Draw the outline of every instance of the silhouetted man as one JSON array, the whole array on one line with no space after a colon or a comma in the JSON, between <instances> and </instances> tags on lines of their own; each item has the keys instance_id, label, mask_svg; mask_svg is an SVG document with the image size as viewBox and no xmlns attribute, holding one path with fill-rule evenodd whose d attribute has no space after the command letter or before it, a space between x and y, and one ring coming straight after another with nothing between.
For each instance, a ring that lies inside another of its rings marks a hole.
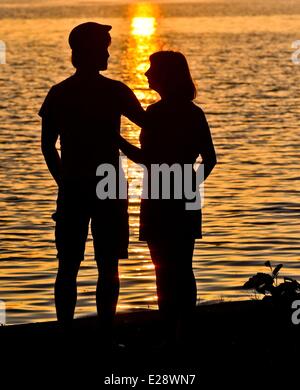
<instances>
[{"instance_id":1,"label":"silhouetted man","mask_svg":"<svg viewBox=\"0 0 300 390\"><path fill-rule=\"evenodd\" d=\"M109 54L108 50L111 40L109 32L112 26L89 22L76 27L70 32L69 41L72 52L72 62L76 70L75 74L51 88L39 112L42 119L42 151L49 169L58 186L57 210L53 217L56 222L55 237L59 266L55 286L55 301L58 321L67 327L72 323L77 297L76 279L81 262L83 258L90 219L96 260L99 273L96 296L98 315L100 319L100 326L109 331L114 318L119 292L118 259L127 257L129 231L128 223L127 200L111 199L99 200L96 195L96 184L101 178L96 178L96 168L103 163L109 163L119 169L119 152L114 133L120 131L120 117L124 115L141 126L145 114L133 92L123 83L102 76L99 72L107 69ZM60 137L61 155L57 151L55 143Z\"/></svg>"}]
</instances>

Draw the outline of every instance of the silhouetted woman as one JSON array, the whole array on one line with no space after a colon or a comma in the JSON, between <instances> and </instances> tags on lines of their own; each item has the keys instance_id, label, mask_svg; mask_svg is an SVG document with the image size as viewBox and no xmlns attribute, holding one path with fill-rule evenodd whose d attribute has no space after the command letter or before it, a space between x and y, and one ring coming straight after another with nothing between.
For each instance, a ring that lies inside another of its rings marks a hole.
<instances>
[{"instance_id":1,"label":"silhouetted woman","mask_svg":"<svg viewBox=\"0 0 300 390\"><path fill-rule=\"evenodd\" d=\"M196 284L192 266L192 262L195 239L202 237L201 226L201 209L199 204L197 210L187 210L187 204L188 200L186 196L177 199L181 188L183 193L195 190L196 175L192 167L200 153L204 167L204 181L208 176L216 163L216 156L209 127L203 111L193 103L196 95L196 89L191 77L187 61L182 53L170 51L161 51L150 56L150 67L146 73L151 88L159 93L161 100L147 107L147 124L142 130L140 136L141 150L120 138L120 148L131 160L145 165L148 172L148 179L144 175L144 194L148 184L148 199L142 199L140 217L140 240L147 241L155 268L159 310L164 321L166 334L170 341L189 333L189 325L196 305L197 295ZM170 175L170 186L167 182L167 174L154 182L153 167L157 167L166 164L170 167L177 165L176 173ZM191 167L193 181L187 181L188 175L183 174L181 178L185 184L181 186L179 167L183 173L185 167ZM158 185L160 186L158 199L151 199L151 195L157 191ZM163 191L167 191L164 196L170 199L163 199Z\"/></svg>"}]
</instances>

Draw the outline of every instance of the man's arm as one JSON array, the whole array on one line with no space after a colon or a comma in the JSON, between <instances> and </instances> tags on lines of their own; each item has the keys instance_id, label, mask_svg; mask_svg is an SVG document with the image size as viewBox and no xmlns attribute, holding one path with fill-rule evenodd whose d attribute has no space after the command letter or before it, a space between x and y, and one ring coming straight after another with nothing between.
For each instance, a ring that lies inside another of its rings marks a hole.
<instances>
[{"instance_id":1,"label":"man's arm","mask_svg":"<svg viewBox=\"0 0 300 390\"><path fill-rule=\"evenodd\" d=\"M147 163L147 159L145 153L139 148L133 145L120 135L118 133L118 143L119 147L121 150L129 159L138 164L145 164Z\"/></svg>"},{"instance_id":2,"label":"man's arm","mask_svg":"<svg viewBox=\"0 0 300 390\"><path fill-rule=\"evenodd\" d=\"M54 124L48 119L44 117L42 120L41 148L41 149L48 168L52 176L56 182L59 187L60 187L62 183L61 166L61 159L59 154L56 148L56 142L58 138L59 133Z\"/></svg>"},{"instance_id":3,"label":"man's arm","mask_svg":"<svg viewBox=\"0 0 300 390\"><path fill-rule=\"evenodd\" d=\"M141 127L145 127L146 125L146 114L139 101L133 91L128 87L124 84L122 82L122 88L121 86L122 94L121 92L122 98L122 114L127 117L127 118L138 126Z\"/></svg>"},{"instance_id":4,"label":"man's arm","mask_svg":"<svg viewBox=\"0 0 300 390\"><path fill-rule=\"evenodd\" d=\"M140 106L132 107L132 110L127 113L127 118L138 126L142 128L146 127L146 115L144 110L140 104L138 105Z\"/></svg>"}]
</instances>

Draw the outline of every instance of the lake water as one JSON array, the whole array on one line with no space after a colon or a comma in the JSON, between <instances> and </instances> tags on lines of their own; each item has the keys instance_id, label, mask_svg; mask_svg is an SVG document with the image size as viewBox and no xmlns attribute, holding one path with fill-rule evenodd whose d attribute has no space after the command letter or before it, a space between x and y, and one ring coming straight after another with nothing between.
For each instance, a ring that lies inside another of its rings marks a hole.
<instances>
[{"instance_id":1,"label":"lake water","mask_svg":"<svg viewBox=\"0 0 300 390\"><path fill-rule=\"evenodd\" d=\"M53 235L54 226L51 216L55 208L56 188L47 170L40 151L40 122L36 113L51 85L69 76L73 72L67 40L68 34L73 26L88 19L113 25L110 64L106 75L124 81L133 89L145 107L157 99L157 95L148 89L144 72L147 68L149 54L160 49L173 49L182 51L187 57L198 88L197 102L205 111L211 127L218 157L218 164L206 184L203 230L205 237L197 242L194 257L194 269L197 280L199 301L248 299L252 293L238 289L249 276L264 269L264 262L283 263L282 275L300 278L299 148L300 144L300 66L292 62L292 42L300 39L300 2L279 0L229 1L222 0L172 4L155 2L127 4L74 1L47 2L47 6L37 1L0 1L0 39L6 43L6 64L0 65L1 223L0 299L6 302L8 324L54 319L53 287L57 266ZM138 199L132 199L130 203L130 258L120 261L121 288L119 310L156 307L154 272L146 245L138 241ZM95 298L96 268L93 260L92 243L89 239L85 260L82 265L79 277L79 296L76 315L95 313ZM122 133L134 143L138 142L139 129L124 119Z\"/></svg>"}]
</instances>

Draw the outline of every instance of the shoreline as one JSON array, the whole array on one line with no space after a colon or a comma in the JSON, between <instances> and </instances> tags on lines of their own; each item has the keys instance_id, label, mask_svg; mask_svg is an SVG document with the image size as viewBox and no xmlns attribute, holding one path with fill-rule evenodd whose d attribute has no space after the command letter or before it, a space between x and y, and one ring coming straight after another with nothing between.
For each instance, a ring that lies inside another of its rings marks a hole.
<instances>
[{"instance_id":1,"label":"shoreline","mask_svg":"<svg viewBox=\"0 0 300 390\"><path fill-rule=\"evenodd\" d=\"M92 353L96 351L105 356L105 365L101 364L101 369L111 372L118 370L126 370L140 372L148 369L157 370L197 370L201 369L207 372L212 367L216 370L225 368L246 369L253 370L253 366L264 364L264 369L273 370L286 365L289 370L298 360L300 341L300 326L293 325L289 317L278 312L271 303L260 300L238 301L216 303L197 306L193 333L191 338L192 342L182 348L175 346L167 347L159 346L161 339L158 310L153 310L117 313L116 318L115 332L117 344L123 346L115 349L110 353L101 349L97 339L96 316L74 319L74 328L70 337L62 333L56 321L49 322L14 325L0 327L0 342L5 356L9 356L14 359L19 356L21 351L28 351L36 357L44 361L54 353L57 357L71 359L83 356L89 357Z\"/></svg>"}]
</instances>

